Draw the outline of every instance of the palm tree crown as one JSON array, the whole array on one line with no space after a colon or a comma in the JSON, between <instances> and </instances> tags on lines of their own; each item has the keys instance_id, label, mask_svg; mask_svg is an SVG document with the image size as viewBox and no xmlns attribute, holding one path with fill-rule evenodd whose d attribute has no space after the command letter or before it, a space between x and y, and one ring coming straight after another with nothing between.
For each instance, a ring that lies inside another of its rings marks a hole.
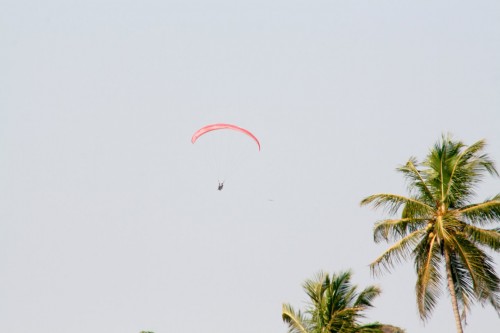
<instances>
[{"instance_id":1,"label":"palm tree crown","mask_svg":"<svg viewBox=\"0 0 500 333\"><path fill-rule=\"evenodd\" d=\"M289 329L289 333L352 333L356 332L375 333L381 332L381 324L375 323L364 325L359 324L359 319L363 317L363 312L372 306L372 300L381 293L380 289L375 286L370 286L358 293L357 287L352 285L350 281L351 277L351 272L347 271L339 274L335 274L331 276L323 272L318 273L315 279L308 280L304 283L303 287L308 296L309 300L308 306L305 312L297 311L289 304L283 304L282 317L284 322L288 324Z\"/></svg>"},{"instance_id":2,"label":"palm tree crown","mask_svg":"<svg viewBox=\"0 0 500 333\"><path fill-rule=\"evenodd\" d=\"M500 228L484 229L500 220L500 193L481 203L472 203L476 188L486 173L498 176L494 163L483 151L485 147L485 141L481 140L467 147L462 142L452 140L450 136L444 136L432 148L424 161L420 164L413 156L406 164L397 169L407 180L409 196L382 193L370 196L361 201L361 205L371 204L374 208L385 207L390 215L394 215L400 211L400 218L383 220L376 223L374 229L374 239L377 243L382 240L395 243L371 264L372 272L379 273L381 269L390 270L394 264L409 258L413 258L417 275L416 292L418 309L422 320L428 319L441 293L444 270L457 324L458 332L462 331L461 325L473 301L488 302L500 313L500 281L495 272L492 258L485 250L490 249L496 251L500 250Z\"/></svg>"}]
</instances>

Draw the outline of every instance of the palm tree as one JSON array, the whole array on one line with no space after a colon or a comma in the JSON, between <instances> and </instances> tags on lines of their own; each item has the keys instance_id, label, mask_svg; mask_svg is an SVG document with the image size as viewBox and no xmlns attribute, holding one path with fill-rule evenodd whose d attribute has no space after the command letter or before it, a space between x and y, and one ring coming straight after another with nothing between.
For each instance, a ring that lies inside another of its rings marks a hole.
<instances>
[{"instance_id":1,"label":"palm tree","mask_svg":"<svg viewBox=\"0 0 500 333\"><path fill-rule=\"evenodd\" d=\"M449 136L443 136L432 148L424 161L420 165L413 156L406 164L397 169L407 180L410 196L404 196L384 193L372 195L362 200L361 205L371 204L374 208L385 207L390 215L395 215L401 209L400 218L383 220L376 223L374 229L374 242L386 241L395 243L371 264L372 273L377 274L384 270L390 270L394 264L413 257L417 275L416 290L416 297L419 314L422 320L427 321L441 293L444 272L450 295L458 333L463 333L462 323L474 300L483 304L488 302L500 313L500 281L495 272L492 257L485 251L489 250L500 251L500 228L490 229L482 228L500 221L500 194L481 203L472 203L476 187L486 173L499 176L494 163L484 151L485 141L481 140L469 146L454 140Z\"/></svg>"},{"instance_id":2,"label":"palm tree","mask_svg":"<svg viewBox=\"0 0 500 333\"><path fill-rule=\"evenodd\" d=\"M364 316L363 312L372 306L372 300L381 293L380 289L375 286L370 286L358 293L355 286L351 285L351 272L347 271L339 274L330 276L323 272L318 273L314 279L308 280L304 283L303 287L308 296L310 301L305 312L297 311L289 304L283 304L282 313L283 321L288 324L289 329L289 333L380 333L383 325L376 323L361 325L358 320Z\"/></svg>"}]
</instances>

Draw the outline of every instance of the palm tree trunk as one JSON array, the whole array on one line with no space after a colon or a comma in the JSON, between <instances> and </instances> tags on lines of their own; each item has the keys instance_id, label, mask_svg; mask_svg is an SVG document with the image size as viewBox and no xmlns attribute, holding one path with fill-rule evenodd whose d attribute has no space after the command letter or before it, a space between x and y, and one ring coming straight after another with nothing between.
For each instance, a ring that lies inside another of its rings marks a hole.
<instances>
[{"instance_id":1,"label":"palm tree trunk","mask_svg":"<svg viewBox=\"0 0 500 333\"><path fill-rule=\"evenodd\" d=\"M452 277L451 265L450 256L448 250L445 245L444 249L445 261L447 277L448 287L450 293L455 320L457 329L457 333L463 333L463 330L460 316L458 306L454 285Z\"/></svg>"}]
</instances>

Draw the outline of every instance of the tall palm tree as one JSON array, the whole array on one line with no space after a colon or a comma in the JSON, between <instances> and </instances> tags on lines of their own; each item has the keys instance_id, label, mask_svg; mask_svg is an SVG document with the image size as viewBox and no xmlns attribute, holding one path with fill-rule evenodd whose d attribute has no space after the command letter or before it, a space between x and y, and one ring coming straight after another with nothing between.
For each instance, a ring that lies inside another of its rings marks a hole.
<instances>
[{"instance_id":1,"label":"tall palm tree","mask_svg":"<svg viewBox=\"0 0 500 333\"><path fill-rule=\"evenodd\" d=\"M289 333L380 333L382 325L377 323L362 325L359 323L359 319L364 317L363 312L372 306L372 300L381 293L380 289L375 286L370 286L358 293L355 286L351 285L351 272L347 271L339 274L335 274L331 276L323 272L318 273L314 279L308 280L304 283L303 287L309 298L308 306L305 312L297 311L289 304L283 304L282 313L283 321L288 324L289 329Z\"/></svg>"},{"instance_id":2,"label":"tall palm tree","mask_svg":"<svg viewBox=\"0 0 500 333\"><path fill-rule=\"evenodd\" d=\"M500 221L500 194L479 203L472 203L476 187L486 173L499 176L494 163L484 151L485 141L481 140L469 146L454 140L449 136L443 136L433 147L423 162L419 164L413 156L406 164L396 169L405 176L410 194L406 196L385 193L372 195L362 200L361 205L371 204L374 208L385 207L390 215L400 214L400 218L383 220L376 223L374 229L374 242L386 241L395 243L371 264L372 273L376 274L384 270L389 270L402 260L413 258L417 275L416 290L416 297L419 313L422 320L428 320L440 294L444 275L451 300L458 332L463 333L462 323L474 300L483 304L488 302L500 313L500 281L495 272L492 258L486 251L491 250L500 251L500 228L483 229Z\"/></svg>"}]
</instances>

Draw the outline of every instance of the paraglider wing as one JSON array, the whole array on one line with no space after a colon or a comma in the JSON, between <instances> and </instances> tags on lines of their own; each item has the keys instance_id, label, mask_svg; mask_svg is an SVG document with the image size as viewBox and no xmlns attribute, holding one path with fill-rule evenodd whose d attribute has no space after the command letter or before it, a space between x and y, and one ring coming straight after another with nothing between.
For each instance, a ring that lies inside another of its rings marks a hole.
<instances>
[{"instance_id":1,"label":"paraglider wing","mask_svg":"<svg viewBox=\"0 0 500 333\"><path fill-rule=\"evenodd\" d=\"M243 128L231 124L217 123L218 124L213 124L205 126L201 128L192 135L191 142L194 144L199 137L211 131L225 129L229 129L237 131L242 133L248 136L254 140L258 146L259 152L260 150L260 143L256 136L255 136L249 131Z\"/></svg>"}]
</instances>

